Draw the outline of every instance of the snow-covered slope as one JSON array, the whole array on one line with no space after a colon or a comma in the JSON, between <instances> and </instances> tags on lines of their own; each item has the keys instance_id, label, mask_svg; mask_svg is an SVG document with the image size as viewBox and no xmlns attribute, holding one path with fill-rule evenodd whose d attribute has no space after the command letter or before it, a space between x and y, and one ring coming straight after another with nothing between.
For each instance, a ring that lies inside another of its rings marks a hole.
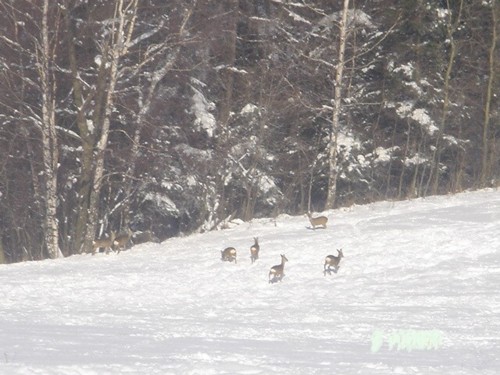
<instances>
[{"instance_id":1,"label":"snow-covered slope","mask_svg":"<svg viewBox=\"0 0 500 375\"><path fill-rule=\"evenodd\" d=\"M227 230L172 239L160 244L141 245L119 255L75 256L65 259L0 266L0 374L146 374L465 374L499 374L500 367L500 190L489 190L404 202L386 202L327 212L329 228L311 230L306 217L287 217L243 223ZM342 247L345 257L337 274L323 276L324 256L335 253ZM280 253L286 254L285 277L281 283L268 284L269 267L280 262ZM220 261L220 252L226 245L238 248L238 264ZM249 249L257 235L261 245L260 260L251 265Z\"/></svg>"}]
</instances>

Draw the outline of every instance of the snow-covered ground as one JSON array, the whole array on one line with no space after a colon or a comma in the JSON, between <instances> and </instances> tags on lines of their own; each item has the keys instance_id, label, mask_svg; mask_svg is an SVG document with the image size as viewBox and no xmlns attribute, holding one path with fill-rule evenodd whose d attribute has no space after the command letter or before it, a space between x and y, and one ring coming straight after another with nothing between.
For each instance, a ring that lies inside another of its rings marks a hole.
<instances>
[{"instance_id":1,"label":"snow-covered ground","mask_svg":"<svg viewBox=\"0 0 500 375\"><path fill-rule=\"evenodd\" d=\"M57 260L0 266L0 374L62 374L66 375L113 374L392 374L500 374L500 190L486 190L455 195L400 202L385 202L325 212L329 218L329 228L310 230L307 218L283 216L275 220L257 220L235 226L230 229L168 240L161 244L144 244L118 254L81 255ZM337 274L323 275L323 258L338 248L342 248L345 256ZM280 262L280 252L289 258L282 283L268 284L269 267ZM238 249L238 264L220 261L220 251L228 245ZM259 237L261 248L260 260L251 265L249 249L255 235Z\"/></svg>"}]
</instances>

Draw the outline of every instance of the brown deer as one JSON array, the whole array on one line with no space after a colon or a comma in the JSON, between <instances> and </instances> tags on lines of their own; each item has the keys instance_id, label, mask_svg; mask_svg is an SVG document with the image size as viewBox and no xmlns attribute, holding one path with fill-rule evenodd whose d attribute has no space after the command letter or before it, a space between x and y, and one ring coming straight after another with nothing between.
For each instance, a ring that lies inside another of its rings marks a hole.
<instances>
[{"instance_id":1,"label":"brown deer","mask_svg":"<svg viewBox=\"0 0 500 375\"><path fill-rule=\"evenodd\" d=\"M250 247L251 259L251 263L253 263L259 258L259 254L260 248L258 241L258 237L254 237L254 244Z\"/></svg>"},{"instance_id":2,"label":"brown deer","mask_svg":"<svg viewBox=\"0 0 500 375\"><path fill-rule=\"evenodd\" d=\"M233 247L228 247L222 251L221 252L221 260L223 261L227 261L232 262L234 259L235 265L237 262L237 258L236 260L237 253L235 248Z\"/></svg>"},{"instance_id":3,"label":"brown deer","mask_svg":"<svg viewBox=\"0 0 500 375\"><path fill-rule=\"evenodd\" d=\"M333 272L337 272L339 268L339 264L341 260L344 256L342 250L343 249L337 249L338 254L337 256L331 255L326 256L324 266L324 275L326 276L327 271L330 275L332 271L332 265L334 268ZM327 267L328 264L328 269Z\"/></svg>"},{"instance_id":4,"label":"brown deer","mask_svg":"<svg viewBox=\"0 0 500 375\"><path fill-rule=\"evenodd\" d=\"M328 218L325 216L312 217L311 213L309 212L308 211L307 215L313 229L316 229L316 226L321 226L326 229L326 225L328 221Z\"/></svg>"},{"instance_id":5,"label":"brown deer","mask_svg":"<svg viewBox=\"0 0 500 375\"><path fill-rule=\"evenodd\" d=\"M96 239L94 240L92 245L93 247L92 251L92 255L95 255L96 251L102 247L105 251L107 255L111 249L112 251L113 249L113 243L115 239L116 233L112 230L110 236L106 238Z\"/></svg>"},{"instance_id":6,"label":"brown deer","mask_svg":"<svg viewBox=\"0 0 500 375\"><path fill-rule=\"evenodd\" d=\"M127 228L126 232L121 233L116 236L113 242L114 248L118 250L117 253L118 255L122 249L125 249L132 237L133 233L131 229L127 227Z\"/></svg>"},{"instance_id":7,"label":"brown deer","mask_svg":"<svg viewBox=\"0 0 500 375\"><path fill-rule=\"evenodd\" d=\"M273 266L270 270L269 273L269 283L273 283L278 281L282 282L281 281L284 276L284 268L285 264L288 260L284 254L281 254L281 264ZM271 275L273 276L271 279Z\"/></svg>"}]
</instances>

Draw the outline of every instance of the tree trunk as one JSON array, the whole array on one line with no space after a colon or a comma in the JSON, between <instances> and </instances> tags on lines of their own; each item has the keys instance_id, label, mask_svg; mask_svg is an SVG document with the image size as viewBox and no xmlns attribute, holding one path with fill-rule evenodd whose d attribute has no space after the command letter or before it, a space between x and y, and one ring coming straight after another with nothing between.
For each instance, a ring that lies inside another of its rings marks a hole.
<instances>
[{"instance_id":1,"label":"tree trunk","mask_svg":"<svg viewBox=\"0 0 500 375\"><path fill-rule=\"evenodd\" d=\"M339 118L341 109L342 91L342 83L344 64L344 57L346 44L347 30L347 15L349 7L349 0L344 0L344 3L341 22L339 26L340 33L339 42L339 48L338 61L336 65L335 80L334 96L332 120L332 127L330 133L330 138L328 146L329 168L329 176L327 200L325 207L327 209L331 209L334 207L337 191L337 178L338 174L337 157L337 150L339 126Z\"/></svg>"},{"instance_id":2,"label":"tree trunk","mask_svg":"<svg viewBox=\"0 0 500 375\"><path fill-rule=\"evenodd\" d=\"M6 263L6 259L5 254L1 237L0 238L0 264L4 264Z\"/></svg>"},{"instance_id":3,"label":"tree trunk","mask_svg":"<svg viewBox=\"0 0 500 375\"><path fill-rule=\"evenodd\" d=\"M229 15L228 25L225 31L227 36L224 38L227 42L223 50L224 54L224 62L226 67L220 71L223 76L224 99L221 102L219 120L219 134L222 138L220 143L224 144L227 142L228 134L228 124L233 104L234 74L234 67L236 59L237 27L239 12L239 0L230 0L228 5Z\"/></svg>"},{"instance_id":4,"label":"tree trunk","mask_svg":"<svg viewBox=\"0 0 500 375\"><path fill-rule=\"evenodd\" d=\"M227 6L228 18L227 22L223 25L226 36L222 56L224 68L220 70L222 84L224 93L219 107L216 128L216 135L214 138L214 154L213 165L217 195L221 198L216 201L217 208L216 215L220 220L228 216L227 200L225 196L227 192L224 179L226 174L216 172L220 166L226 163L226 159L229 135L228 126L231 111L233 107L234 71L234 67L236 59L237 27L239 16L239 0L229 0L224 2Z\"/></svg>"},{"instance_id":5,"label":"tree trunk","mask_svg":"<svg viewBox=\"0 0 500 375\"><path fill-rule=\"evenodd\" d=\"M448 38L450 45L450 52L445 74L444 87L444 94L442 112L436 142L435 149L433 153L433 159L431 173L429 177L428 186L432 182L431 194L437 194L439 189L440 176L440 172L439 168L441 160L441 155L443 151L443 138L446 128L447 123L448 111L450 104L450 85L451 77L457 52L457 44L453 35L457 27L460 25L463 0L460 0L459 12L454 23L452 18L453 14L449 0L447 0L448 10L447 39Z\"/></svg>"},{"instance_id":6,"label":"tree trunk","mask_svg":"<svg viewBox=\"0 0 500 375\"><path fill-rule=\"evenodd\" d=\"M63 257L58 244L59 234L57 215L57 175L59 154L55 120L55 81L51 70L50 63L52 56L49 42L48 27L49 0L44 0L42 20L42 41L40 49L39 62L39 72L41 84L42 96L42 134L43 158L45 185L45 226L44 231L45 243L49 256L52 258Z\"/></svg>"},{"instance_id":7,"label":"tree trunk","mask_svg":"<svg viewBox=\"0 0 500 375\"><path fill-rule=\"evenodd\" d=\"M135 20L138 4L138 0L133 0L124 5L124 0L119 0L115 7L115 13L112 30L109 41L109 51L111 58L108 78L109 80L106 89L104 111L102 121L99 122L100 133L96 146L94 158L94 172L91 186L92 188L90 193L87 230L84 242L84 248L88 251L91 247L94 237L98 221L100 193L105 175L104 160L107 147L112 113L114 108L115 89L119 76L119 66L121 58L127 53L127 46L130 41L135 24Z\"/></svg>"},{"instance_id":8,"label":"tree trunk","mask_svg":"<svg viewBox=\"0 0 500 375\"><path fill-rule=\"evenodd\" d=\"M491 45L489 49L489 73L484 109L484 116L482 138L482 162L481 166L480 183L481 187L484 187L488 185L487 181L492 175L491 164L493 159L490 144L490 118L491 104L493 99L494 81L496 64L495 61L495 49L498 42L497 31L496 33L497 22L495 1L492 2L492 36Z\"/></svg>"},{"instance_id":9,"label":"tree trunk","mask_svg":"<svg viewBox=\"0 0 500 375\"><path fill-rule=\"evenodd\" d=\"M82 152L80 159L81 169L78 184L77 204L74 208L74 216L73 220L68 220L73 224L69 231L71 239L70 252L73 254L82 252L82 248L87 229L89 200L93 173L93 152L95 140L95 133L89 128L86 116L87 108L94 98L94 114L99 113L102 105L102 100L99 100L99 92L103 92L106 90L100 82L105 82L106 71L104 63L99 69L95 91L90 93L85 97L77 61L77 54L73 41L75 36L71 20L70 7L66 2L64 9L66 25L66 31L68 35L69 42L67 51L71 74L72 91L74 104L76 108L76 122L81 140ZM92 121L95 128L95 121Z\"/></svg>"}]
</instances>

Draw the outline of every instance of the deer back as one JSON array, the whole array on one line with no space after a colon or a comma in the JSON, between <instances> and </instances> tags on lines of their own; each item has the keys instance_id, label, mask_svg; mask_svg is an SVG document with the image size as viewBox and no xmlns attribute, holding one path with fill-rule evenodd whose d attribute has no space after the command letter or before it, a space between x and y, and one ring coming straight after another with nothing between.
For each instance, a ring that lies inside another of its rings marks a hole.
<instances>
[{"instance_id":1,"label":"deer back","mask_svg":"<svg viewBox=\"0 0 500 375\"><path fill-rule=\"evenodd\" d=\"M338 255L336 256L332 255L328 255L325 259L325 265L328 264L328 265L337 267L340 262L341 258L343 258L343 256L342 249L338 249Z\"/></svg>"},{"instance_id":2,"label":"deer back","mask_svg":"<svg viewBox=\"0 0 500 375\"><path fill-rule=\"evenodd\" d=\"M326 226L327 222L328 222L328 218L325 216L312 217L312 216L309 212L308 215L310 222L313 227L319 225Z\"/></svg>"},{"instance_id":3,"label":"deer back","mask_svg":"<svg viewBox=\"0 0 500 375\"><path fill-rule=\"evenodd\" d=\"M254 243L250 248L251 252L254 253L258 253L260 249L260 247L258 241L258 237L255 237L254 239Z\"/></svg>"},{"instance_id":4,"label":"deer back","mask_svg":"<svg viewBox=\"0 0 500 375\"><path fill-rule=\"evenodd\" d=\"M113 243L116 247L121 248L125 247L127 245L131 238L133 233L131 229L127 227L127 231L122 233L121 233L115 237L115 241L114 239Z\"/></svg>"},{"instance_id":5,"label":"deer back","mask_svg":"<svg viewBox=\"0 0 500 375\"><path fill-rule=\"evenodd\" d=\"M226 261L226 260L231 261L234 259L236 259L236 255L237 253L235 248L233 247L228 247L221 251L221 260Z\"/></svg>"},{"instance_id":6,"label":"deer back","mask_svg":"<svg viewBox=\"0 0 500 375\"><path fill-rule=\"evenodd\" d=\"M111 231L110 236L108 237L97 239L96 238L93 242L94 249L107 247L111 247L115 238L116 235L114 231Z\"/></svg>"},{"instance_id":7,"label":"deer back","mask_svg":"<svg viewBox=\"0 0 500 375\"><path fill-rule=\"evenodd\" d=\"M281 263L272 267L271 268L271 272L275 274L279 274L283 273L284 268L285 264L288 260L284 254L281 254Z\"/></svg>"}]
</instances>

